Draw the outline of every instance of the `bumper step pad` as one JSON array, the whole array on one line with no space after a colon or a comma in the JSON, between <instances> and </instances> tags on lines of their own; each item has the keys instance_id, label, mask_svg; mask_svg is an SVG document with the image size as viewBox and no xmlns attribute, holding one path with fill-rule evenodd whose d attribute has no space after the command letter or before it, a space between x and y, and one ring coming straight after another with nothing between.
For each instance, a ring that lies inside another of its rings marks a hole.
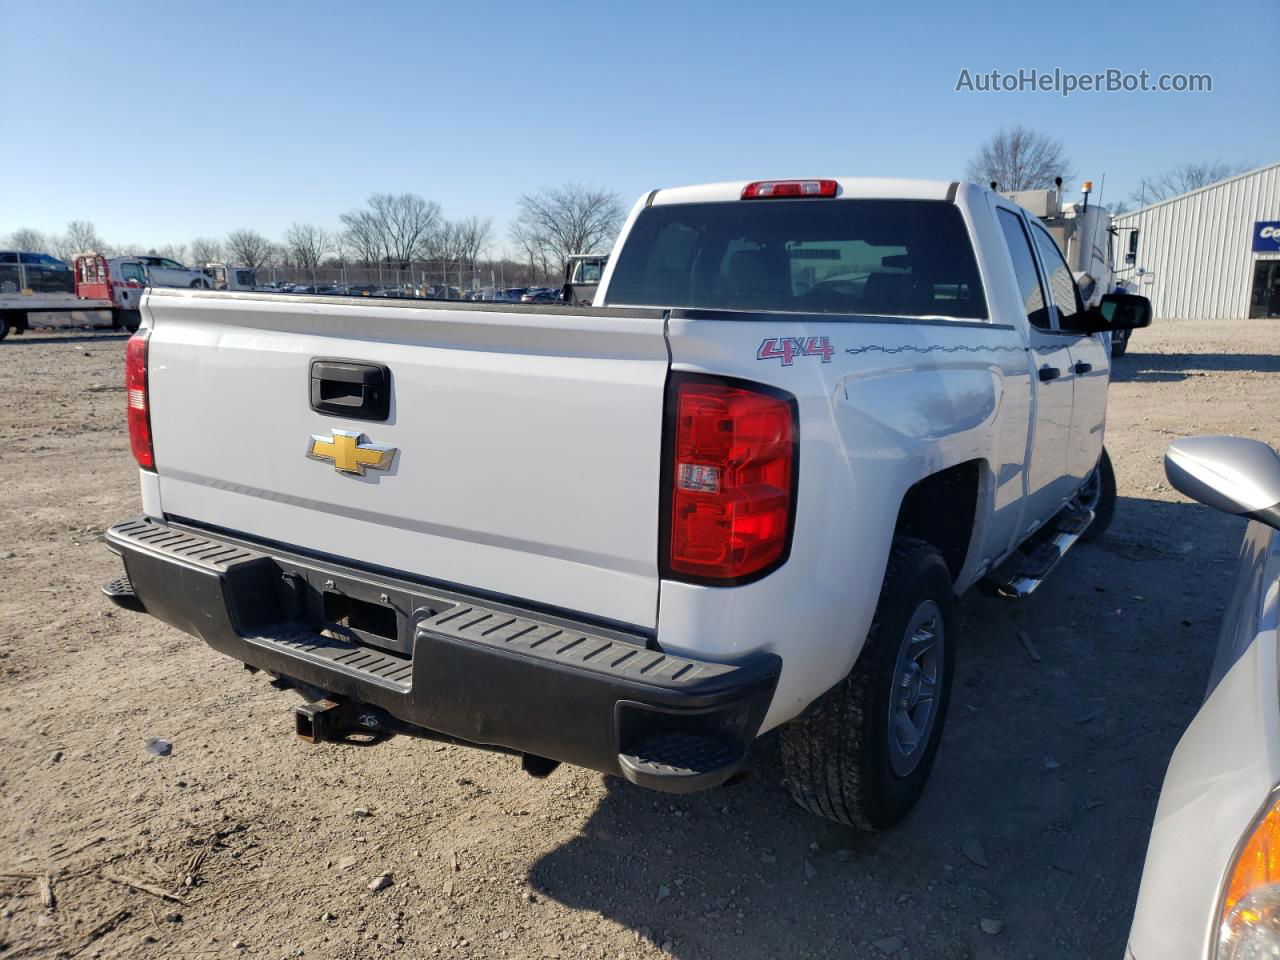
<instances>
[{"instance_id":1,"label":"bumper step pad","mask_svg":"<svg viewBox=\"0 0 1280 960\"><path fill-rule=\"evenodd\" d=\"M103 585L101 589L102 593L118 607L136 612L145 612L145 609L134 591L132 584L127 575L121 576Z\"/></svg>"},{"instance_id":2,"label":"bumper step pad","mask_svg":"<svg viewBox=\"0 0 1280 960\"><path fill-rule=\"evenodd\" d=\"M295 630L281 630L265 636L247 637L252 643L275 646L303 658L311 658L337 670L348 671L403 692L409 690L413 667L411 660L395 656L346 640L322 634L302 627Z\"/></svg>"},{"instance_id":3,"label":"bumper step pad","mask_svg":"<svg viewBox=\"0 0 1280 960\"><path fill-rule=\"evenodd\" d=\"M745 769L747 750L742 744L708 736L686 733L672 732L650 736L633 749L633 753L619 755L619 764L626 779L640 786L672 793L688 793L725 783Z\"/></svg>"}]
</instances>

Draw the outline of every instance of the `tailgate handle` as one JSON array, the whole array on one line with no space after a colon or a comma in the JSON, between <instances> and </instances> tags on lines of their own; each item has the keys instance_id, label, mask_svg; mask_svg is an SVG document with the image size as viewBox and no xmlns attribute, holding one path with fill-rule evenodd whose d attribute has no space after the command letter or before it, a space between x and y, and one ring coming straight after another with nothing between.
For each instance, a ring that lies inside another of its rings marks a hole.
<instances>
[{"instance_id":1,"label":"tailgate handle","mask_svg":"<svg viewBox=\"0 0 1280 960\"><path fill-rule=\"evenodd\" d=\"M388 418L390 403L390 371L385 365L340 359L312 359L310 371L310 404L312 409L320 413L358 419L384 421Z\"/></svg>"}]
</instances>

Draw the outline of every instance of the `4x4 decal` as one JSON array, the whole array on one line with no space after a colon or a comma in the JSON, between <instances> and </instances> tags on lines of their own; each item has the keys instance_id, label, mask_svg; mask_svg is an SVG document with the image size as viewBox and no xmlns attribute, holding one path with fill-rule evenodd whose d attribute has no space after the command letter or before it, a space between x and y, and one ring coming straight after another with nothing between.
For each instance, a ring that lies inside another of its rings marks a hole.
<instances>
[{"instance_id":1,"label":"4x4 decal","mask_svg":"<svg viewBox=\"0 0 1280 960\"><path fill-rule=\"evenodd\" d=\"M792 366L796 357L821 357L821 362L830 363L835 352L828 337L785 337L764 339L757 352L757 360L781 359L781 366Z\"/></svg>"}]
</instances>

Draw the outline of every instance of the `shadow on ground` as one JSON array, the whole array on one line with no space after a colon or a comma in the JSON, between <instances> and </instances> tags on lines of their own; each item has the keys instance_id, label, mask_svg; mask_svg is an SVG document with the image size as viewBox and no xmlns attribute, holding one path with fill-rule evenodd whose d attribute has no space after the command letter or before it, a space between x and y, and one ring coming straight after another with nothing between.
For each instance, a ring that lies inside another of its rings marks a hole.
<instances>
[{"instance_id":1,"label":"shadow on ground","mask_svg":"<svg viewBox=\"0 0 1280 960\"><path fill-rule=\"evenodd\" d=\"M656 795L611 778L607 796L575 839L542 858L529 873L532 884L549 898L610 917L682 958L919 957L1121 957L1124 948L1154 806L1169 754L1200 701L1242 525L1197 505L1121 498L1113 528L1101 541L1077 548L1036 595L1018 605L969 594L962 603L965 625L944 745L922 804L903 825L879 835L860 833L811 817L790 804L774 735L756 747L755 777L743 785L688 797ZM1031 659L1018 633L1028 636L1041 659Z\"/></svg>"},{"instance_id":2,"label":"shadow on ground","mask_svg":"<svg viewBox=\"0 0 1280 960\"><path fill-rule=\"evenodd\" d=\"M1111 379L1116 382L1172 382L1207 373L1276 373L1280 372L1280 355L1211 353L1197 354L1176 353L1168 354L1145 354L1138 352L1129 352L1123 357L1113 361Z\"/></svg>"}]
</instances>

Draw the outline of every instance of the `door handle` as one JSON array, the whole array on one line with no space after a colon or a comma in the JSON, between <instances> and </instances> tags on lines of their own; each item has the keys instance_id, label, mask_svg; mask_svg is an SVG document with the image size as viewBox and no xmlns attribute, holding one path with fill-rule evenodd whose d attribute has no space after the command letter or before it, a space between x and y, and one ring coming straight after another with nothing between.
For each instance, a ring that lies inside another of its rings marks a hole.
<instances>
[{"instance_id":1,"label":"door handle","mask_svg":"<svg viewBox=\"0 0 1280 960\"><path fill-rule=\"evenodd\" d=\"M1089 372L1093 369L1091 364L1086 362L1081 361L1074 364L1074 370L1077 375L1081 375Z\"/></svg>"},{"instance_id":2,"label":"door handle","mask_svg":"<svg viewBox=\"0 0 1280 960\"><path fill-rule=\"evenodd\" d=\"M1058 378L1062 375L1059 368L1048 366L1044 366L1038 369L1038 377L1041 382L1047 382Z\"/></svg>"}]
</instances>

